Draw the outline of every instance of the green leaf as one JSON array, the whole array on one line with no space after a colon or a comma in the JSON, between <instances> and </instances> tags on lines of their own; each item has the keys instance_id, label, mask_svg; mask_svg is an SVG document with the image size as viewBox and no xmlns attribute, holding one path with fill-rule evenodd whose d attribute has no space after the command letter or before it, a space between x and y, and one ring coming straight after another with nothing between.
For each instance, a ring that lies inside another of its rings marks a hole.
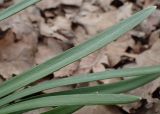
<instances>
[{"instance_id":1,"label":"green leaf","mask_svg":"<svg viewBox=\"0 0 160 114\"><path fill-rule=\"evenodd\" d=\"M68 91L63 92L59 92L46 95L39 96L39 97L43 97L52 95L53 97L53 95L70 94L76 94L76 92L79 92L79 94L94 92L93 93L99 92L100 93L105 93L109 94L126 92L130 90L132 90L139 87L144 85L145 84L158 78L160 76L156 75L153 75L149 77L144 76L131 79L111 84L102 85L93 87L80 88L80 89ZM70 114L76 111L76 107L77 109L78 107L78 106L64 106L66 107L59 106L61 107L57 107L55 111L54 109L48 112L50 112L49 114L60 114L57 112L61 112L61 114L66 114L64 110L64 112L62 111L64 108L71 112ZM83 106L79 106L79 107L80 108L84 107ZM42 114L48 114L47 112L45 113ZM72 109L74 109L75 107L75 110Z\"/></svg>"},{"instance_id":2,"label":"green leaf","mask_svg":"<svg viewBox=\"0 0 160 114\"><path fill-rule=\"evenodd\" d=\"M120 94L121 95L115 94L77 94L75 95L66 95L52 96L39 98L22 102L12 105L4 107L0 109L0 114L6 113L10 113L22 110L26 110L29 109L45 107L56 106L65 106L82 105L96 105L94 104L104 105L102 104L109 105L122 104L131 103L137 101L141 99L140 97L128 95L124 95Z\"/></svg>"},{"instance_id":3,"label":"green leaf","mask_svg":"<svg viewBox=\"0 0 160 114\"><path fill-rule=\"evenodd\" d=\"M50 111L43 113L41 114L71 114L79 109L83 107L84 106L60 106L62 107L57 107Z\"/></svg>"},{"instance_id":4,"label":"green leaf","mask_svg":"<svg viewBox=\"0 0 160 114\"><path fill-rule=\"evenodd\" d=\"M79 93L77 94L92 93L109 93L107 94L112 93L120 93L129 91L133 89L135 89L148 83L149 82L154 80L158 78L159 77L159 73L158 75L152 75L148 77L144 76L139 77L127 80L124 80L116 83L106 84L90 87L85 87L71 90L67 91L58 92L50 94L50 95L54 96L52 95L64 95L75 94ZM47 96L47 94L45 95L42 97Z\"/></svg>"},{"instance_id":5,"label":"green leaf","mask_svg":"<svg viewBox=\"0 0 160 114\"><path fill-rule=\"evenodd\" d=\"M102 72L89 74L77 76L73 76L73 77L66 78L50 81L44 82L46 83L39 84L35 86L22 90L18 92L16 92L8 96L1 99L0 106L4 105L15 100L26 96L29 95L39 92L44 90L61 86L65 86L66 85L79 83L93 81L106 79L118 77L124 77L133 76L142 75L151 76L145 74L160 73L160 66L155 66L153 67L136 68L124 69L114 70Z\"/></svg>"},{"instance_id":6,"label":"green leaf","mask_svg":"<svg viewBox=\"0 0 160 114\"><path fill-rule=\"evenodd\" d=\"M135 89L144 85L158 78L159 78L159 74L155 75L156 74L153 74L149 76L142 76L126 80L123 80L119 82L108 84L99 85L91 87L84 87L71 90L65 91L56 92L42 95L35 96L30 98L26 99L25 100L37 98L51 96L64 95L75 94L79 93L77 94L92 93L105 93L110 94L115 93L113 94L117 93L121 93L129 91Z\"/></svg>"},{"instance_id":7,"label":"green leaf","mask_svg":"<svg viewBox=\"0 0 160 114\"><path fill-rule=\"evenodd\" d=\"M100 85L93 87L89 87L81 88L73 90L60 92L49 94L41 95L36 97L30 98L31 100L35 98L46 97L48 96L61 95L78 94L76 93L80 94L93 93L105 93L109 94L118 93L126 92L127 91L132 90L141 86L143 86L143 85L156 79L160 76L158 75L152 75L150 76L144 76L138 77L131 79L118 82L110 84ZM64 112L61 110L66 109L67 109L67 110L72 112L72 111L74 112L75 111L78 106L64 106L60 107L57 107L56 110L51 110L52 114L56 114L60 111L61 114L66 114L64 110ZM83 106L79 106L80 109ZM28 100L27 98L26 100ZM75 110L73 110L74 108Z\"/></svg>"},{"instance_id":8,"label":"green leaf","mask_svg":"<svg viewBox=\"0 0 160 114\"><path fill-rule=\"evenodd\" d=\"M8 81L7 81L0 86L0 97L2 97L16 90L33 82L44 77L49 74L81 58L86 56L91 53L101 48L107 44L115 40L122 35L127 32L141 22L146 18L152 13L154 12L156 7L154 6L152 6L137 13L131 17L127 19L122 21L114 26L110 28L104 32L98 35L84 43L80 45L68 50L61 54L36 67L20 75L15 77Z\"/></svg>"},{"instance_id":9,"label":"green leaf","mask_svg":"<svg viewBox=\"0 0 160 114\"><path fill-rule=\"evenodd\" d=\"M12 6L11 6L3 11L0 12L0 21L5 19L9 17L10 16L14 15L14 14L19 12L24 9L32 5L33 4L37 3L38 2L42 0L21 0L21 2L19 2L16 4Z\"/></svg>"}]
</instances>

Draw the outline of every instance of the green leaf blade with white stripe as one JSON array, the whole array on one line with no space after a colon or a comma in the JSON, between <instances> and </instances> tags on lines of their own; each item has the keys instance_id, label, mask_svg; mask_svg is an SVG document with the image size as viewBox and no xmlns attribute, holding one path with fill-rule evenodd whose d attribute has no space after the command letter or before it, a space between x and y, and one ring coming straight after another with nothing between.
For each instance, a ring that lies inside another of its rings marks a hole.
<instances>
[{"instance_id":1,"label":"green leaf blade with white stripe","mask_svg":"<svg viewBox=\"0 0 160 114\"><path fill-rule=\"evenodd\" d=\"M16 111L32 109L44 107L57 106L66 106L83 105L97 105L95 104L104 105L110 105L123 104L132 103L141 99L140 97L128 95L116 94L78 94L74 95L66 95L52 96L39 98L22 102L12 105L4 107L0 109L0 114L16 112Z\"/></svg>"},{"instance_id":2,"label":"green leaf blade with white stripe","mask_svg":"<svg viewBox=\"0 0 160 114\"><path fill-rule=\"evenodd\" d=\"M42 0L21 0L20 2L12 6L11 6L8 8L0 12L0 21L5 19L15 14L16 13L17 13L26 8Z\"/></svg>"}]
</instances>

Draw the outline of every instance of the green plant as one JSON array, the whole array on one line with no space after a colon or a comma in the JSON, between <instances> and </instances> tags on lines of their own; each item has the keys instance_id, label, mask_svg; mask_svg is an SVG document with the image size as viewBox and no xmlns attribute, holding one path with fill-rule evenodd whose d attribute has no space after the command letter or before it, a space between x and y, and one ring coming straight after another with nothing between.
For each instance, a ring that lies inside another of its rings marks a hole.
<instances>
[{"instance_id":1,"label":"green plant","mask_svg":"<svg viewBox=\"0 0 160 114\"><path fill-rule=\"evenodd\" d=\"M127 69L115 70L96 73L66 78L50 81L43 83L18 91L17 90L24 87L33 82L40 79L53 72L58 70L63 67L101 48L107 44L115 40L119 37L133 28L141 22L146 18L153 12L155 11L155 5L139 12L135 14L131 17L115 25L91 39L84 43L78 46L68 50L54 58L51 59L46 62L35 67L30 70L23 73L5 82L0 85L0 114L6 114L11 113L16 114L20 114L27 111L43 107L53 107L53 110L52 110L43 114L69 114L79 109L85 105L103 104L110 105L129 103L134 102L142 98L136 96L119 94L120 93L128 91L139 87L159 77L160 70L160 66L145 67L141 68ZM29 95L48 89L66 85L87 82L118 77L127 77L130 76L135 77L132 79L126 80L111 84L101 85L96 86L92 87L81 88L68 91L65 91L42 95L29 97ZM23 0L16 4L17 5L12 6L5 10L0 13L0 21L14 14L35 3L41 0Z\"/></svg>"}]
</instances>

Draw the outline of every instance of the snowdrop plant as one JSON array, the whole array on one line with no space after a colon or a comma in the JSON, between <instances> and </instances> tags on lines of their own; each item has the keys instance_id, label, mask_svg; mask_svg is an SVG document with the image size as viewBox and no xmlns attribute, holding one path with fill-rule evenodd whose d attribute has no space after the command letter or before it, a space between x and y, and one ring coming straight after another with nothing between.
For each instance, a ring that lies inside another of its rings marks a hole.
<instances>
[{"instance_id":1,"label":"snowdrop plant","mask_svg":"<svg viewBox=\"0 0 160 114\"><path fill-rule=\"evenodd\" d=\"M53 108L49 111L42 114L70 114L76 111L86 105L112 105L132 103L141 99L140 97L131 95L126 95L121 93L132 90L150 82L158 78L160 73L160 65L156 66L147 67L139 68L121 69L87 74L60 79L47 81L36 85L25 88L28 85L46 76L51 73L56 71L84 57L105 46L118 38L133 28L140 23L156 10L156 6L151 6L135 14L129 18L120 22L101 33L92 38L84 43L72 48L57 56L17 76L12 78L5 82L0 85L0 114L21 114L28 111L40 108L47 107L51 107ZM117 77L133 77L133 78L110 84L104 84L91 87L84 87L71 90L39 95L34 97L33 94L45 90L58 87L67 85L100 80L113 78ZM14 14L40 1L41 0L22 0L14 5L0 12L0 20L5 19Z\"/></svg>"}]
</instances>

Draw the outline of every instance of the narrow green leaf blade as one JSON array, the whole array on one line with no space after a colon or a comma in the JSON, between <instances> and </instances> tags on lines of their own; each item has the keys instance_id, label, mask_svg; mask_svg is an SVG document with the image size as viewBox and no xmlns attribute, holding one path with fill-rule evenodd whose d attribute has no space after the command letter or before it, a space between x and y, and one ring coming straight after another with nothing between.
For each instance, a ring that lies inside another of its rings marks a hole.
<instances>
[{"instance_id":1,"label":"narrow green leaf blade","mask_svg":"<svg viewBox=\"0 0 160 114\"><path fill-rule=\"evenodd\" d=\"M65 106L82 105L97 105L95 104L104 105L102 104L109 105L122 104L131 103L140 100L141 98L136 96L117 94L77 94L75 95L66 95L52 96L40 98L35 99L22 102L12 105L4 107L0 109L0 114L16 112L17 111L30 109L37 108L45 107L56 106Z\"/></svg>"},{"instance_id":2,"label":"narrow green leaf blade","mask_svg":"<svg viewBox=\"0 0 160 114\"><path fill-rule=\"evenodd\" d=\"M41 114L71 114L79 109L83 107L84 106L60 106L62 107L57 107L50 111L43 113Z\"/></svg>"},{"instance_id":3,"label":"narrow green leaf blade","mask_svg":"<svg viewBox=\"0 0 160 114\"><path fill-rule=\"evenodd\" d=\"M154 76L147 77L143 76L144 77L139 77L127 80L126 80L119 82L111 84L103 85L92 87L89 87L91 88L93 89L85 88L81 88L81 91L79 88L77 92L81 92L78 94L83 93L88 93L88 91L87 90L91 91L89 92L109 93L109 94L112 93L112 94L115 93L120 93L135 89L136 88L137 88L144 85L145 84L158 78L159 77L158 75L154 75ZM59 106L61 107L57 107L55 111L54 109L48 112L50 112L49 114L60 114L57 112L61 112L61 114L67 114L64 112L60 110L66 109L70 110L72 113L76 111L76 108L81 108L84 106L64 106L66 107ZM72 91L68 92L70 91L66 92L68 91L64 92L57 92L59 93L55 94L56 93L48 94L49 97L51 95L66 94L74 94L76 93ZM48 96L46 95L42 96L38 96L41 97ZM42 114L48 114L47 112L45 113ZM75 110L71 110L73 109L75 108Z\"/></svg>"},{"instance_id":4,"label":"narrow green leaf blade","mask_svg":"<svg viewBox=\"0 0 160 114\"><path fill-rule=\"evenodd\" d=\"M153 67L136 68L124 69L114 70L102 72L96 73L87 74L85 75L75 76L67 78L60 79L51 81L48 81L44 83L40 84L37 85L23 90L18 92L16 92L8 96L1 99L0 106L4 105L15 100L26 96L29 95L39 92L44 90L61 86L65 86L66 85L79 83L93 81L106 79L119 77L123 77L134 76L142 75L151 76L145 74L160 73L160 66L155 66Z\"/></svg>"},{"instance_id":5,"label":"narrow green leaf blade","mask_svg":"<svg viewBox=\"0 0 160 114\"><path fill-rule=\"evenodd\" d=\"M16 13L17 13L26 8L42 0L21 0L20 2L12 6L11 6L8 8L0 12L0 21L5 19L15 14Z\"/></svg>"},{"instance_id":6,"label":"narrow green leaf blade","mask_svg":"<svg viewBox=\"0 0 160 114\"><path fill-rule=\"evenodd\" d=\"M158 74L154 74L150 76L142 76L131 79L125 80L119 82L108 84L99 85L91 87L84 87L71 90L58 92L47 94L37 96L29 98L30 99L38 98L43 97L51 96L64 95L75 94L79 93L77 94L92 93L104 93L102 92L109 94L115 93L113 94L117 93L121 93L129 91L135 89L144 85L160 77L160 75ZM25 100L27 100L26 98Z\"/></svg>"},{"instance_id":7,"label":"narrow green leaf blade","mask_svg":"<svg viewBox=\"0 0 160 114\"><path fill-rule=\"evenodd\" d=\"M122 81L115 83L110 84L100 85L93 87L89 87L81 88L73 90L60 92L50 94L42 95L36 97L30 98L32 99L42 97L58 95L66 95L80 93L78 94L89 93L98 93L96 92L101 93L105 93L109 94L114 93L120 93L135 89L136 88L137 88L146 84L158 78L160 76L158 75L153 75L149 76L144 76L138 77L131 79ZM61 110L65 107L58 107L57 109L56 107L56 112L60 111L62 114L66 114L61 112ZM71 108L71 112L74 107L75 106L66 106L66 109L70 110ZM55 112L55 110L51 110L53 111L49 111L52 112L53 114L57 114ZM81 107L83 106L79 106L79 108ZM74 110L73 111L74 113Z\"/></svg>"},{"instance_id":8,"label":"narrow green leaf blade","mask_svg":"<svg viewBox=\"0 0 160 114\"><path fill-rule=\"evenodd\" d=\"M81 58L86 56L91 53L101 48L107 44L115 40L122 35L127 32L141 22L146 18L153 12L155 11L155 7L154 6L143 10L137 13L131 17L110 28L106 31L98 35L84 43L67 51L60 55L55 57L56 58L51 59L44 63L16 77L15 77L1 85L0 88L0 97L2 97L16 90L33 82L44 77L49 74Z\"/></svg>"},{"instance_id":9,"label":"narrow green leaf blade","mask_svg":"<svg viewBox=\"0 0 160 114\"><path fill-rule=\"evenodd\" d=\"M160 76L158 75L153 75L148 77L144 76L143 76L127 80L125 80L115 83L101 85L90 87L85 87L71 90L67 91L58 92L50 94L50 95L54 96L52 95L64 95L75 94L80 93L78 94L91 93L109 93L107 94L112 93L120 93L129 91L135 89L148 83L158 78ZM48 95L43 95L46 96Z\"/></svg>"}]
</instances>

